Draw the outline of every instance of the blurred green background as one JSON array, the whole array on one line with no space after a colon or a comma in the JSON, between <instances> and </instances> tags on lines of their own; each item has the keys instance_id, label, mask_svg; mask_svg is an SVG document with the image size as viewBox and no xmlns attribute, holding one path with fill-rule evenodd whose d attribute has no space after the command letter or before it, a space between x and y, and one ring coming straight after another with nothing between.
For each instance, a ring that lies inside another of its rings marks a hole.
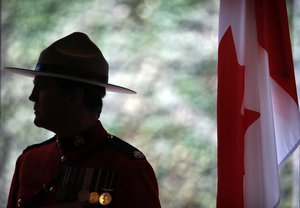
<instances>
[{"instance_id":1,"label":"blurred green background","mask_svg":"<svg viewBox=\"0 0 300 208\"><path fill-rule=\"evenodd\" d=\"M40 51L56 40L75 31L85 32L100 48L110 64L110 82L122 85L138 91L138 95L123 95L108 93L104 100L104 108L100 119L107 130L136 146L143 151L155 170L158 179L162 208L186 208L215 207L216 187L217 178L216 171L216 104L218 23L219 1L215 0L72 0L65 1L44 0L1 0L1 66L10 66L34 68ZM33 126L33 105L27 100L32 88L32 79L1 72L1 112L0 157L0 208L6 207L6 201L16 159L26 146L48 139L53 134ZM280 207L299 207L299 147L295 154L283 165L281 173L282 198ZM299 84L300 54L300 36L295 34L300 34L300 1L288 0L291 35L292 40L297 81Z\"/></svg>"}]
</instances>

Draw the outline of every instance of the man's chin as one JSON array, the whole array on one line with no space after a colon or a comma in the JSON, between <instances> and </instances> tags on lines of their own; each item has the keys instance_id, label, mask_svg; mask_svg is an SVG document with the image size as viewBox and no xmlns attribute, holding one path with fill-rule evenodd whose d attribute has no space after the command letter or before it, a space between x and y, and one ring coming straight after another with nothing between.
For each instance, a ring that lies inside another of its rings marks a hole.
<instances>
[{"instance_id":1,"label":"man's chin","mask_svg":"<svg viewBox=\"0 0 300 208\"><path fill-rule=\"evenodd\" d=\"M34 124L38 127L44 127L43 122L40 120L36 118L34 120Z\"/></svg>"},{"instance_id":2,"label":"man's chin","mask_svg":"<svg viewBox=\"0 0 300 208\"><path fill-rule=\"evenodd\" d=\"M46 129L50 131L52 131L49 125L49 122L46 122L40 119L36 118L34 120L35 127L36 125L37 127Z\"/></svg>"}]
</instances>

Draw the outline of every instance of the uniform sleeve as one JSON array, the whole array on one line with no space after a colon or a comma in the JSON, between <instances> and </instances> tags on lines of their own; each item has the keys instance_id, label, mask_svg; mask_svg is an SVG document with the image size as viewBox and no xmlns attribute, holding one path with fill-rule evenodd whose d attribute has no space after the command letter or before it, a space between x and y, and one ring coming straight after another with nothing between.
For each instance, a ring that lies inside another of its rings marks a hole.
<instances>
[{"instance_id":1,"label":"uniform sleeve","mask_svg":"<svg viewBox=\"0 0 300 208\"><path fill-rule=\"evenodd\" d=\"M118 178L117 185L116 187L118 187L115 193L114 207L122 207L141 208L139 207L148 208L160 208L159 194L157 180L154 172L150 164L145 160L132 160L128 165L124 166Z\"/></svg>"},{"instance_id":2,"label":"uniform sleeve","mask_svg":"<svg viewBox=\"0 0 300 208\"><path fill-rule=\"evenodd\" d=\"M11 184L10 189L9 195L8 197L7 208L16 208L17 206L18 197L19 185L18 176L19 178L19 169L20 165L21 157L19 157L16 163L15 169Z\"/></svg>"}]
</instances>

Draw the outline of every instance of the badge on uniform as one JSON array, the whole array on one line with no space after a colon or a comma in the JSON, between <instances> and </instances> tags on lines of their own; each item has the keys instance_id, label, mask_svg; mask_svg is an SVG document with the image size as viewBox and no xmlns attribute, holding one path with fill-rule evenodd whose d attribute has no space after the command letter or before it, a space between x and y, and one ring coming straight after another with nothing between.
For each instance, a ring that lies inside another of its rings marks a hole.
<instances>
[{"instance_id":1,"label":"badge on uniform","mask_svg":"<svg viewBox=\"0 0 300 208\"><path fill-rule=\"evenodd\" d=\"M112 195L114 191L115 171L113 170L106 170L98 168L87 168L71 166L68 166L62 176L61 181L59 185L59 189L58 193L60 199L68 201L77 201L85 203L98 204L101 206L107 206L111 204L113 199Z\"/></svg>"}]
</instances>

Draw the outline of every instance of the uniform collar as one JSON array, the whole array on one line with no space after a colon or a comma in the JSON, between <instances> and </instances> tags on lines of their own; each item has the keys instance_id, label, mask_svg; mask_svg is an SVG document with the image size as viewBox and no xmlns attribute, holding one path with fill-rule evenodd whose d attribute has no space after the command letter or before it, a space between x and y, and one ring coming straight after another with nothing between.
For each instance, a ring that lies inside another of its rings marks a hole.
<instances>
[{"instance_id":1,"label":"uniform collar","mask_svg":"<svg viewBox=\"0 0 300 208\"><path fill-rule=\"evenodd\" d=\"M101 139L106 138L107 133L106 132L103 127L100 121L97 122L97 123L88 129L73 136L69 137L60 137L56 136L59 146L63 151L70 151L78 149L86 146L93 143L96 138L97 138L98 141L99 137Z\"/></svg>"}]
</instances>

